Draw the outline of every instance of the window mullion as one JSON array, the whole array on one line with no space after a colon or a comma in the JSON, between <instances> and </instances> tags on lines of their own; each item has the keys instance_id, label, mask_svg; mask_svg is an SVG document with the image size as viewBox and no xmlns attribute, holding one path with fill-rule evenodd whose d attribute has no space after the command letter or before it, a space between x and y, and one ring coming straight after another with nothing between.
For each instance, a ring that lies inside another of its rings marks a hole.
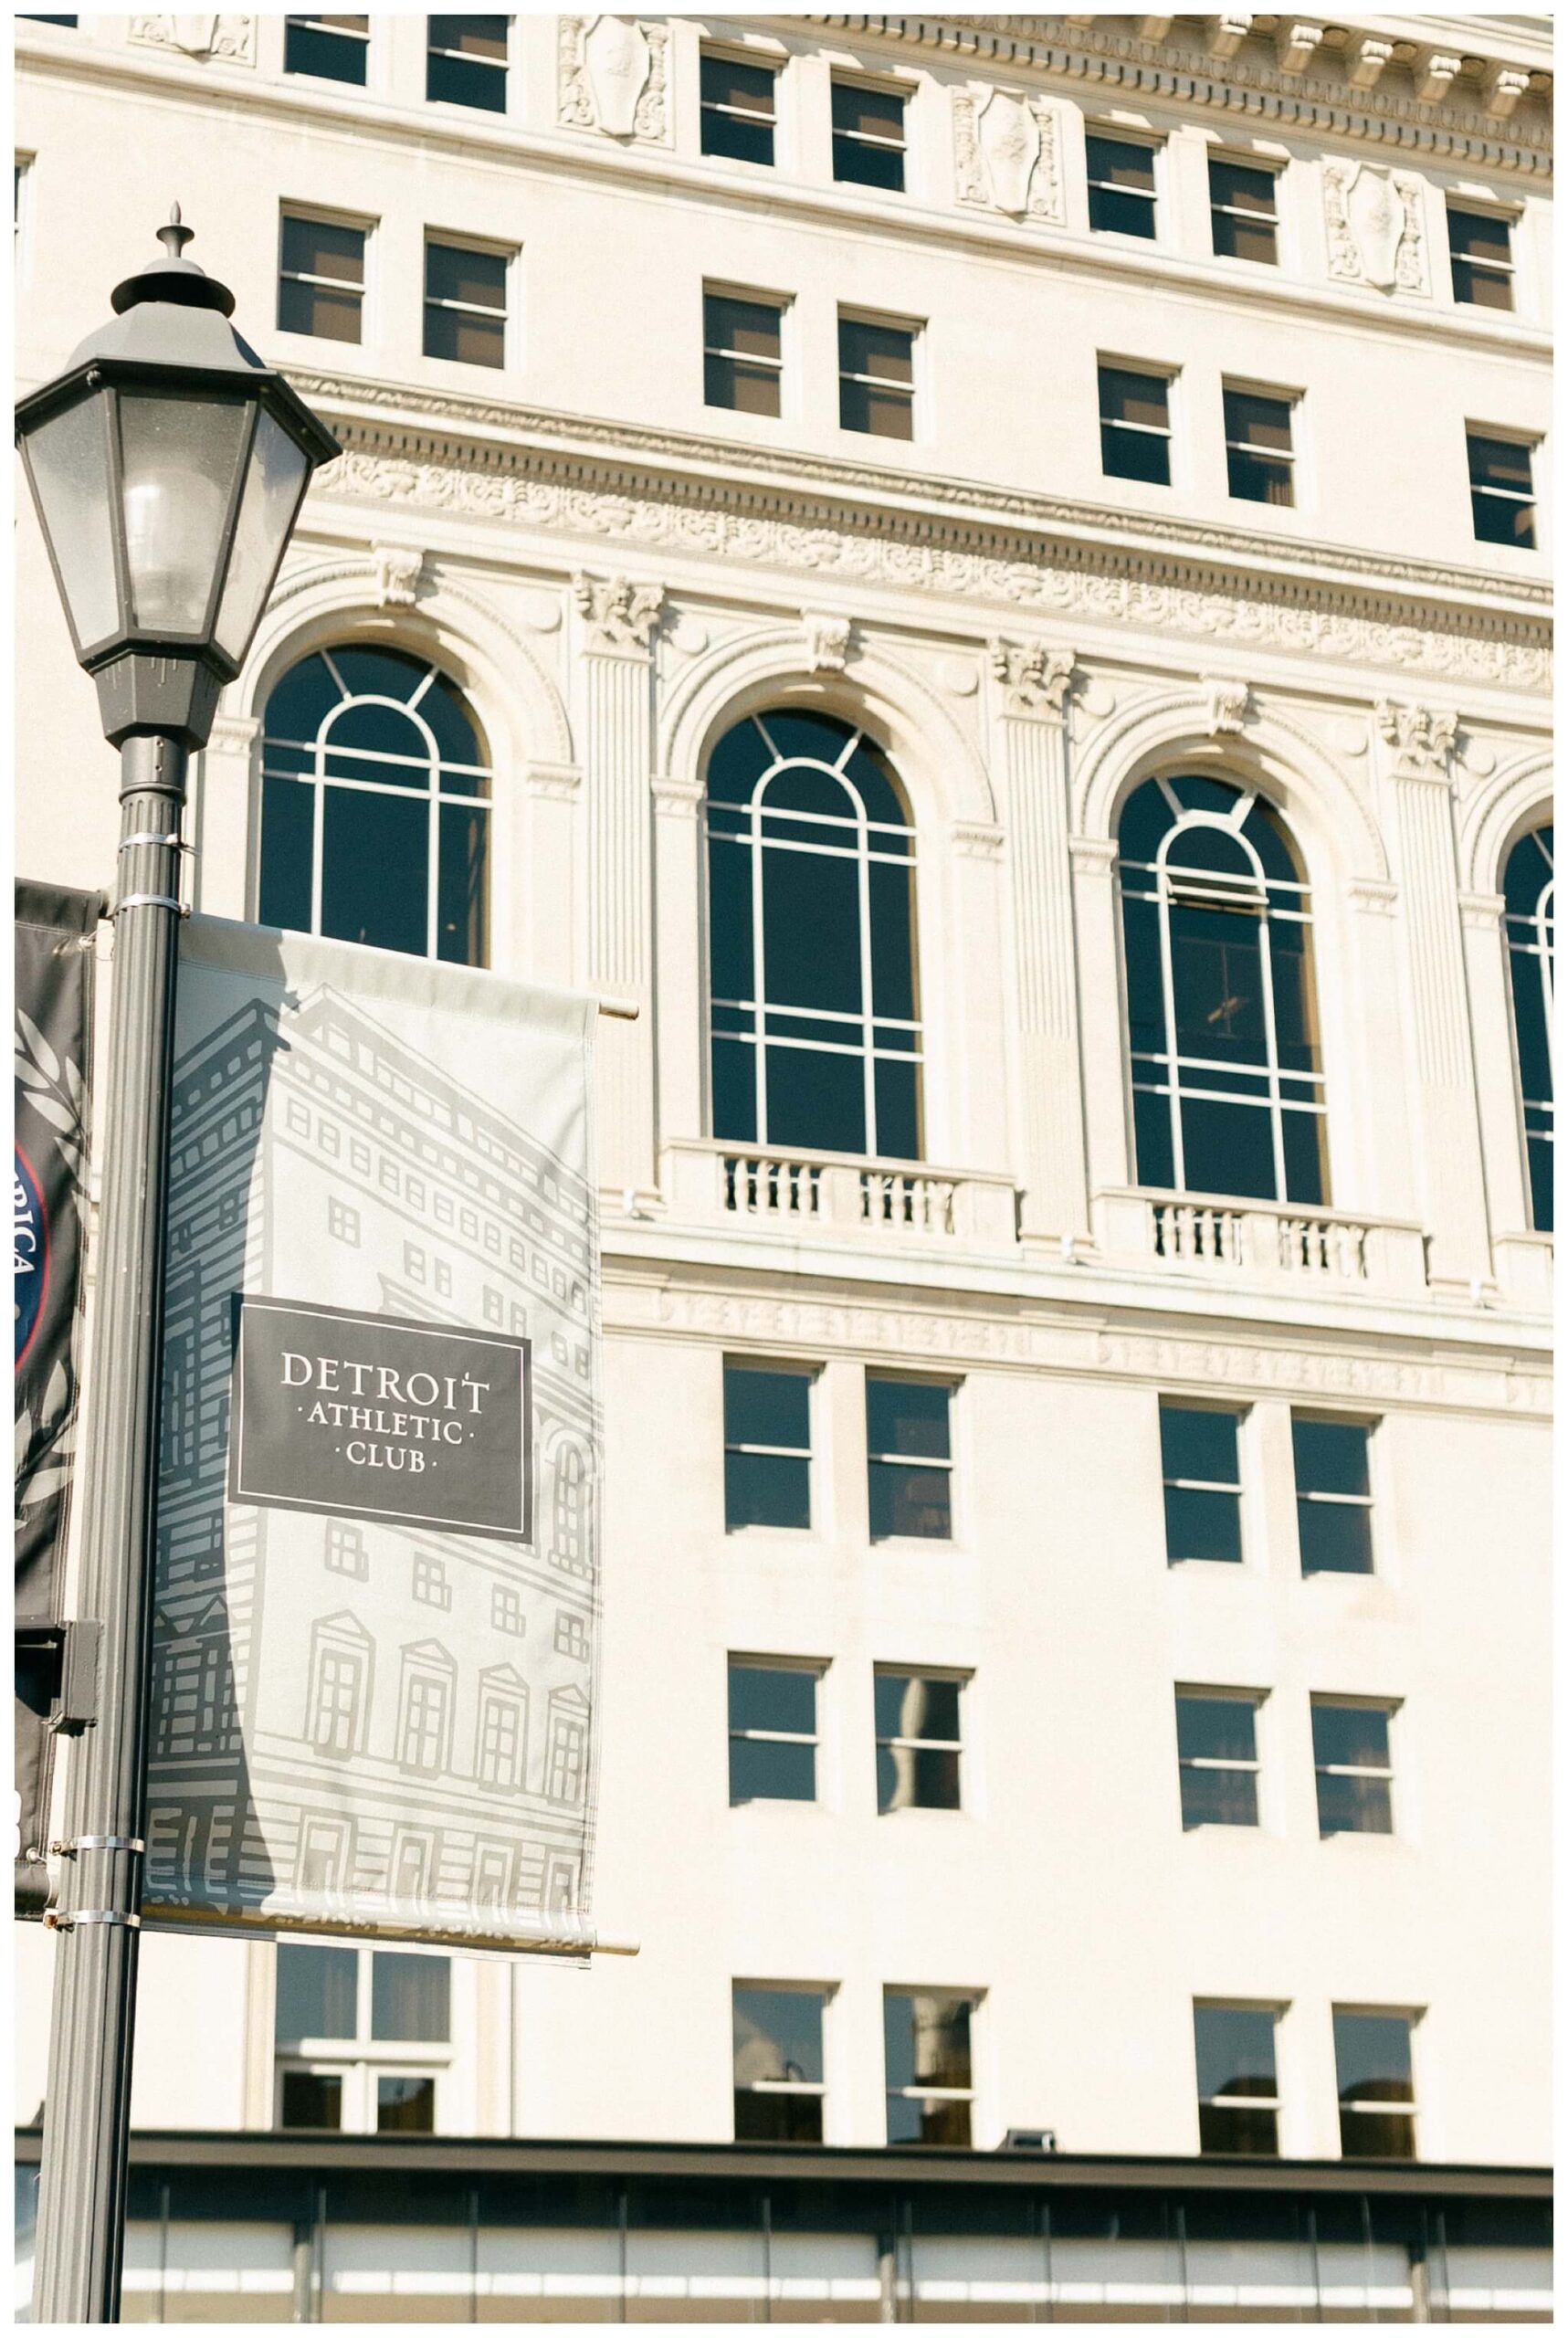
<instances>
[{"instance_id":1,"label":"window mullion","mask_svg":"<svg viewBox=\"0 0 1568 2338\"><path fill-rule=\"evenodd\" d=\"M1264 1009L1267 1076L1271 1141L1275 1166L1277 1200L1284 1204L1289 1198L1283 1137L1283 1120L1279 1081L1268 898L1266 890L1264 906L1258 917L1259 947Z\"/></svg>"},{"instance_id":2,"label":"window mullion","mask_svg":"<svg viewBox=\"0 0 1568 2338\"><path fill-rule=\"evenodd\" d=\"M765 1145L768 1140L766 1100L766 1039L767 990L765 943L765 874L761 804L763 784L773 774L771 769L755 784L750 806L752 879L753 1029L754 1051L754 1114L758 1143Z\"/></svg>"},{"instance_id":3,"label":"window mullion","mask_svg":"<svg viewBox=\"0 0 1568 2338\"><path fill-rule=\"evenodd\" d=\"M875 1038L872 987L873 965L869 884L869 842L864 800L858 788L853 790L856 803L857 880L860 922L860 957L862 993L863 1085L867 1150L874 1158L879 1154L876 1125L875 1062ZM842 761L859 744L860 732L857 732Z\"/></svg>"}]
</instances>

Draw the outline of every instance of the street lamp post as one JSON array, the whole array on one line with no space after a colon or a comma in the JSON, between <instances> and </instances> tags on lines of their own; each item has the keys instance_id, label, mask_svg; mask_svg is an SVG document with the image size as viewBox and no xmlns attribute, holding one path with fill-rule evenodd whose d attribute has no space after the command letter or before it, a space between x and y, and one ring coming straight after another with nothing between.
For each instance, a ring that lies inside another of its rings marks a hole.
<instances>
[{"instance_id":1,"label":"street lamp post","mask_svg":"<svg viewBox=\"0 0 1568 2338\"><path fill-rule=\"evenodd\" d=\"M94 1722L79 1740L70 1769L61 1886L40 2191L35 2320L103 2322L119 2318L143 1827L162 1343L165 1201L183 816L189 755L205 746L221 688L239 673L314 469L340 451L331 435L228 325L234 297L182 254L190 235L175 209L160 236L164 254L113 291L115 320L89 336L59 375L17 405L17 439L80 664L95 678L105 734L122 757L113 986L102 1104L103 1164L95 1332L79 1490L84 1508L79 1613L101 1625L101 1669Z\"/></svg>"}]
</instances>

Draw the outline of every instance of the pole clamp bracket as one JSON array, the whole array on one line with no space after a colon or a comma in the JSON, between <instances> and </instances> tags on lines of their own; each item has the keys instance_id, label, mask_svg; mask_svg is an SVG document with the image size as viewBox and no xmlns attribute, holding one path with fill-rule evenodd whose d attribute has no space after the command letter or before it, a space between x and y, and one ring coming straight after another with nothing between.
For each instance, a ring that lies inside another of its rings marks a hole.
<instances>
[{"instance_id":1,"label":"pole clamp bracket","mask_svg":"<svg viewBox=\"0 0 1568 2338\"><path fill-rule=\"evenodd\" d=\"M177 831L165 832L145 830L133 833L121 838L118 847L118 852L122 853L133 848L145 845L183 849L195 849L184 846Z\"/></svg>"},{"instance_id":2,"label":"pole clamp bracket","mask_svg":"<svg viewBox=\"0 0 1568 2338\"><path fill-rule=\"evenodd\" d=\"M44 1922L47 1928L64 1932L88 1925L121 1926L132 1930L140 1930L142 1922L140 1913L112 1909L88 1909L67 1912L50 1911L45 1916Z\"/></svg>"},{"instance_id":3,"label":"pole clamp bracket","mask_svg":"<svg viewBox=\"0 0 1568 2338\"><path fill-rule=\"evenodd\" d=\"M82 1835L72 1838L53 1841L48 1847L51 1854L58 1856L74 1856L81 1850L122 1851L139 1855L144 1854L146 1846L143 1838L114 1835Z\"/></svg>"},{"instance_id":4,"label":"pole clamp bracket","mask_svg":"<svg viewBox=\"0 0 1568 2338\"><path fill-rule=\"evenodd\" d=\"M176 897L155 893L136 893L125 897L115 903L110 914L115 919L125 911L138 906L153 906L174 911L182 919L191 915L190 907Z\"/></svg>"}]
</instances>

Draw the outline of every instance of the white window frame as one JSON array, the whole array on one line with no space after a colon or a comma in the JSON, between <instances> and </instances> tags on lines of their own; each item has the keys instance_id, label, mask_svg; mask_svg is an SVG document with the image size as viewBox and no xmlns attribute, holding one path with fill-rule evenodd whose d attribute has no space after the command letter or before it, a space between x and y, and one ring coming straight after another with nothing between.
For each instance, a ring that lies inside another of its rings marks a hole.
<instances>
[{"instance_id":1,"label":"white window frame","mask_svg":"<svg viewBox=\"0 0 1568 2338\"><path fill-rule=\"evenodd\" d=\"M1258 2095L1204 2095L1199 2091L1196 2098L1200 2112L1204 2107L1272 2112L1275 2122L1276 2154L1247 2155L1265 2159L1280 2155L1280 2131L1283 2103L1279 2072L1281 2024L1288 2007L1277 2002L1205 1997L1193 2000L1194 2061L1196 2053L1196 2016L1200 2011L1236 2012L1268 2015L1271 2017L1274 2068L1274 2095L1270 2098Z\"/></svg>"},{"instance_id":2,"label":"white window frame","mask_svg":"<svg viewBox=\"0 0 1568 2338\"><path fill-rule=\"evenodd\" d=\"M1175 1490L1222 1493L1236 1497L1242 1553L1239 1564L1247 1564L1249 1556L1245 1490L1246 1480L1244 1429L1251 1407L1223 1403L1209 1403L1182 1395L1161 1395L1158 1398L1159 1412L1201 1412L1222 1415L1233 1420L1236 1429L1237 1480L1234 1483L1167 1477L1162 1450L1162 1532L1168 1537L1163 1517L1163 1490L1168 1487ZM1209 1564L1231 1566L1237 1562L1173 1559L1167 1545L1166 1567Z\"/></svg>"},{"instance_id":3,"label":"white window frame","mask_svg":"<svg viewBox=\"0 0 1568 2338\"><path fill-rule=\"evenodd\" d=\"M957 1495L958 1395L963 1382L938 1374L906 1373L877 1367L866 1369L867 1388L872 1383L942 1387L948 1395L947 1422L950 1449L945 1457L890 1453L873 1448L870 1441L868 1396L865 1402L868 1519L870 1508L871 1464L911 1469L936 1469L947 1472L949 1527L948 1535L894 1535L879 1538L878 1548L889 1543L900 1546L938 1543L952 1549L960 1541Z\"/></svg>"},{"instance_id":4,"label":"white window frame","mask_svg":"<svg viewBox=\"0 0 1568 2338\"><path fill-rule=\"evenodd\" d=\"M1503 930L1508 958L1510 1034L1527 1212L1534 1226L1533 1184L1529 1153L1532 1142L1551 1145L1555 1163L1555 1091L1554 941L1555 906L1554 847L1549 848L1543 840L1547 828L1555 827L1551 805L1515 838L1504 861L1504 883L1514 858L1531 843L1547 873L1536 896L1534 911L1527 917L1503 909ZM1541 985L1547 1043L1547 1067L1552 1093L1544 1097L1526 1097L1518 1028L1520 988L1533 979ZM1544 1116L1547 1126L1532 1130L1529 1120L1531 1113ZM1533 977L1528 964L1534 960Z\"/></svg>"},{"instance_id":5,"label":"white window frame","mask_svg":"<svg viewBox=\"0 0 1568 2338\"><path fill-rule=\"evenodd\" d=\"M782 2094L816 2099L823 2106L823 2136L826 2140L826 2101L829 2085L829 2009L837 1995L837 1984L736 1975L731 1981L731 2021L735 1991L745 1990L815 1997L819 2003L821 2029L823 2080L816 2081L803 2080L756 2080L742 2084L734 2072L731 2052L731 2096L744 2092L763 2094Z\"/></svg>"},{"instance_id":6,"label":"white window frame","mask_svg":"<svg viewBox=\"0 0 1568 2338\"><path fill-rule=\"evenodd\" d=\"M1163 439L1166 445L1168 477L1165 482L1145 480L1105 470L1101 446L1101 475L1128 486L1174 489L1178 484L1177 439L1174 410L1181 369L1144 359L1125 357L1096 351L1097 427ZM1109 372L1133 375L1147 381L1163 383L1166 392L1167 422L1163 429L1158 426L1107 418L1103 404L1103 375Z\"/></svg>"},{"instance_id":7,"label":"white window frame","mask_svg":"<svg viewBox=\"0 0 1568 2338\"><path fill-rule=\"evenodd\" d=\"M910 111L915 90L896 79L847 68L831 70L828 113L829 147L828 159L831 184L852 188L867 195L907 195L910 192L910 144L909 133ZM902 110L902 133L898 140L837 130L833 121L831 90L838 86L865 89L899 100ZM833 141L841 136L856 144L900 153L904 157L903 188L892 191L858 181L839 179L833 168Z\"/></svg>"},{"instance_id":8,"label":"white window frame","mask_svg":"<svg viewBox=\"0 0 1568 2338\"><path fill-rule=\"evenodd\" d=\"M1090 235L1114 237L1125 248L1163 243L1163 226L1166 209L1163 157L1167 142L1163 136L1121 123L1085 120L1086 224ZM1089 162L1088 141L1098 140L1139 148L1150 153L1152 191L1116 187L1112 182L1093 178ZM1095 226L1089 215L1095 189L1127 196L1149 203L1154 233L1150 237L1134 236L1122 229Z\"/></svg>"},{"instance_id":9,"label":"white window frame","mask_svg":"<svg viewBox=\"0 0 1568 2338\"><path fill-rule=\"evenodd\" d=\"M277 279L279 290L285 280L321 287L342 297L355 289L348 279L326 277L306 271L287 269L284 265L284 223L289 219L358 232L363 242L362 279L358 288L360 329L359 340L352 342L312 333L289 332L289 341L310 340L338 351L357 348L363 350L371 346L373 260L377 241L375 219L308 202L285 199L279 204L278 242ZM280 332L289 330L278 326Z\"/></svg>"},{"instance_id":10,"label":"white window frame","mask_svg":"<svg viewBox=\"0 0 1568 2338\"><path fill-rule=\"evenodd\" d=\"M820 1693L828 1668L827 1660L729 1652L726 1659L726 1691L731 1669L736 1667L796 1674L810 1678L814 1684L813 1731L809 1733L740 1727L726 1722L729 1745L741 1742L805 1745L812 1748L814 1789L809 1803L799 1797L786 1798L796 1806L808 1807L821 1804L822 1724ZM776 1797L751 1797L752 1801ZM731 1807L748 1806L731 1803Z\"/></svg>"},{"instance_id":11,"label":"white window frame","mask_svg":"<svg viewBox=\"0 0 1568 2338\"><path fill-rule=\"evenodd\" d=\"M1368 1698L1329 1691L1314 1691L1310 1694L1310 1722L1320 1708L1376 1712L1384 1718L1389 1750L1387 1764L1323 1763L1318 1760L1314 1737L1313 1758L1315 1790L1317 1780L1326 1776L1374 1779L1384 1781L1388 1788L1389 1824L1387 1828L1337 1828L1330 1838L1322 1829L1320 1806L1320 1839L1340 1839L1348 1836L1366 1836L1387 1840L1399 1833L1395 1789L1394 1745L1395 1720L1403 1701L1397 1699Z\"/></svg>"},{"instance_id":12,"label":"white window frame","mask_svg":"<svg viewBox=\"0 0 1568 2338\"><path fill-rule=\"evenodd\" d=\"M823 1371L819 1364L790 1358L726 1354L721 1357L721 1399L723 1404L723 1378L732 1370L785 1374L806 1381L807 1388L806 1447L784 1447L731 1440L725 1432L722 1449L725 1459L731 1453L806 1461L807 1469L807 1503L809 1522L804 1529L752 1522L731 1525L725 1515L726 1534L785 1535L799 1539L816 1533L817 1472L815 1457L818 1426L816 1385Z\"/></svg>"},{"instance_id":13,"label":"white window frame","mask_svg":"<svg viewBox=\"0 0 1568 2338\"><path fill-rule=\"evenodd\" d=\"M858 442L869 438L892 446L916 446L928 435L929 404L925 385L928 321L864 308L855 304L838 304L835 325L836 391L836 421L840 436ZM842 383L851 381L878 390L903 395L906 385L880 377L845 370L839 328L846 323L856 323L909 334L910 344L910 379L907 387L911 432L906 440L884 433L852 430L842 422Z\"/></svg>"},{"instance_id":14,"label":"white window frame","mask_svg":"<svg viewBox=\"0 0 1568 2338\"><path fill-rule=\"evenodd\" d=\"M761 52L720 41L702 40L700 46L698 77L698 154L702 163L738 163L749 169L778 169L783 159L781 152L782 114L781 90L787 60L785 52ZM710 58L768 72L773 81L773 111L769 118L735 106L705 100L701 93L701 64ZM773 133L773 155L769 163L758 163L744 157L709 152L702 144L702 119L710 112L760 126L766 118Z\"/></svg>"},{"instance_id":15,"label":"white window frame","mask_svg":"<svg viewBox=\"0 0 1568 2338\"><path fill-rule=\"evenodd\" d=\"M1251 1775L1256 1782L1254 1827L1261 1832L1263 1820L1262 1761L1258 1742L1259 1719L1269 1691L1184 1682L1175 1684L1174 1700L1178 1707L1185 1700L1231 1703L1247 1707L1252 1712L1254 1753L1250 1760L1233 1757L1182 1755L1178 1738L1178 1783L1180 1794L1181 1773L1190 1770ZM1200 1822L1187 1828L1184 1799L1182 1803L1183 1830L1195 1832L1212 1822Z\"/></svg>"},{"instance_id":16,"label":"white window frame","mask_svg":"<svg viewBox=\"0 0 1568 2338\"><path fill-rule=\"evenodd\" d=\"M372 2037L373 1984L372 1948L352 1950L357 1958L354 2034L349 2038L273 2039L273 2126L290 2135L376 2133L377 2080L382 2077L429 2078L435 2081L433 2132L444 2131L444 2112L452 2084L455 2050L449 2035L447 2042L379 2040ZM282 2097L284 2074L300 2071L342 2078L342 2122L337 2129L282 2128ZM449 1982L449 2031L455 2027L456 1965L449 1958L452 1971ZM313 1940L278 1942L277 1946L342 1944Z\"/></svg>"},{"instance_id":17,"label":"white window frame","mask_svg":"<svg viewBox=\"0 0 1568 2338\"><path fill-rule=\"evenodd\" d=\"M1231 149L1211 146L1206 150L1205 164L1206 205L1210 226L1210 257L1226 265L1232 264L1250 269L1261 266L1282 269L1285 258L1284 222L1280 202L1280 191L1286 165L1271 158L1240 153ZM1274 210L1269 219L1274 230L1274 258L1265 263L1235 255L1216 252L1213 247L1213 220L1216 212L1257 225L1267 216L1245 211L1238 206L1215 201L1208 166L1216 163L1270 178L1274 190Z\"/></svg>"},{"instance_id":18,"label":"white window frame","mask_svg":"<svg viewBox=\"0 0 1568 2338\"><path fill-rule=\"evenodd\" d=\"M324 16L289 12L284 16L282 57L286 58L288 27L293 22L319 30L331 39L363 42L365 53L364 79L359 82L344 81L334 77L311 74L302 68L289 69L280 60L279 68L289 80L300 79L346 89L359 88L368 91L371 85L371 56L372 21L367 13L364 32L354 31L336 23L329 23Z\"/></svg>"},{"instance_id":19,"label":"white window frame","mask_svg":"<svg viewBox=\"0 0 1568 2338\"><path fill-rule=\"evenodd\" d=\"M969 1695L974 1676L973 1672L916 1663L889 1662L873 1665L873 1685L884 1677L956 1684L959 1690L957 1739L882 1736L875 1729L875 1701L873 1705L874 1756L886 1747L889 1751L934 1752L953 1756L957 1764L958 1802L952 1806L921 1803L883 1810L879 1792L877 1817L906 1817L916 1811L945 1819L969 1817Z\"/></svg>"},{"instance_id":20,"label":"white window frame","mask_svg":"<svg viewBox=\"0 0 1568 2338\"><path fill-rule=\"evenodd\" d=\"M1342 1414L1309 1406L1294 1405L1289 1408L1292 1429L1296 1421L1360 1429L1364 1433L1368 1489L1365 1495L1301 1488L1296 1467L1292 1442L1292 1481L1296 1504L1308 1503L1365 1510L1369 1515L1368 1542L1373 1564L1362 1579L1372 1579L1382 1574L1374 1515L1376 1508L1375 1459L1380 1420L1357 1414ZM1350 1570L1301 1568L1302 1574L1309 1579Z\"/></svg>"},{"instance_id":21,"label":"white window frame","mask_svg":"<svg viewBox=\"0 0 1568 2338\"><path fill-rule=\"evenodd\" d=\"M447 14L505 14L507 28L504 58L496 59L439 47L431 37L428 14L425 21L423 51L425 66L422 102L445 104L459 114L482 113L497 121L505 121L512 109L513 38L516 27L514 16L505 12L432 12ZM428 60L432 56L449 57L467 64L479 66L502 76L505 101L500 109L479 108L454 100L428 96Z\"/></svg>"},{"instance_id":22,"label":"white window frame","mask_svg":"<svg viewBox=\"0 0 1568 2338\"><path fill-rule=\"evenodd\" d=\"M1445 195L1445 229L1449 269L1449 295L1453 306L1466 309L1483 308L1485 304L1461 300L1453 287L1453 246L1449 224L1455 212L1500 221L1508 231L1509 258L1506 261L1467 259L1467 264L1492 275L1505 277L1510 289L1510 308L1489 312L1500 316L1519 314L1520 269L1515 247L1515 236L1523 220L1519 208L1468 197L1449 189Z\"/></svg>"},{"instance_id":23,"label":"white window frame","mask_svg":"<svg viewBox=\"0 0 1568 2338\"><path fill-rule=\"evenodd\" d=\"M1304 393L1279 385L1224 377L1221 385L1223 438L1227 474L1227 501L1245 501L1262 511L1303 510L1305 503L1300 421L1304 406ZM1231 395L1265 399L1287 408L1290 442L1288 448L1258 447L1244 439L1231 439L1226 407L1226 397ZM1264 461L1285 465L1290 481L1292 500L1286 505L1268 503L1262 499L1237 496L1229 486L1229 459L1233 451Z\"/></svg>"},{"instance_id":24,"label":"white window frame","mask_svg":"<svg viewBox=\"0 0 1568 2338\"><path fill-rule=\"evenodd\" d=\"M914 1997L924 1996L969 2006L971 2081L965 2089L918 2084L896 2088L887 2083L885 2029L884 2034L884 2103L896 2100L963 2102L970 2108L971 2149L974 2149L976 2085L975 2075L979 2057L977 2030L986 1994L985 1990L946 1985L888 1983L883 1985L883 2008L889 1996ZM889 2143L889 2150L908 2148Z\"/></svg>"},{"instance_id":25,"label":"white window frame","mask_svg":"<svg viewBox=\"0 0 1568 2338\"><path fill-rule=\"evenodd\" d=\"M1406 2118L1411 2123L1412 2143L1411 2161L1417 2159L1420 2135L1416 2122L1420 2115L1423 2090L1420 2081L1418 2038L1426 2009L1407 2006L1373 2006L1363 2003L1343 2004L1336 2002L1331 2006L1331 2038L1335 2016L1363 2017L1404 2021L1407 2033L1411 2076L1412 2100L1407 2103L1377 2097L1346 2100L1340 2091L1336 2048L1335 2067L1336 2112L1347 2110Z\"/></svg>"},{"instance_id":26,"label":"white window frame","mask_svg":"<svg viewBox=\"0 0 1568 2338\"><path fill-rule=\"evenodd\" d=\"M794 368L791 350L794 296L728 281L704 279L701 285L702 311L701 348L704 370L703 402L705 412L738 414L746 421L766 424L785 419L789 413L788 391ZM773 311L777 314L779 355L774 359L741 353L709 341L708 307L710 299L742 301ZM779 403L777 415L762 415L742 407L714 405L707 399L706 363L710 355L773 373L777 380Z\"/></svg>"},{"instance_id":27,"label":"white window frame","mask_svg":"<svg viewBox=\"0 0 1568 2338\"><path fill-rule=\"evenodd\" d=\"M1531 511L1533 543L1528 546L1500 542L1474 534L1474 541L1488 550L1542 552L1541 496L1535 464L1542 442L1539 434L1522 432L1505 426L1476 422L1467 417L1464 426L1466 439L1466 490L1469 499L1480 495L1491 502L1527 507ZM1470 443L1473 438L1522 448L1529 459L1531 484L1529 492L1512 489L1476 485L1470 475Z\"/></svg>"}]
</instances>

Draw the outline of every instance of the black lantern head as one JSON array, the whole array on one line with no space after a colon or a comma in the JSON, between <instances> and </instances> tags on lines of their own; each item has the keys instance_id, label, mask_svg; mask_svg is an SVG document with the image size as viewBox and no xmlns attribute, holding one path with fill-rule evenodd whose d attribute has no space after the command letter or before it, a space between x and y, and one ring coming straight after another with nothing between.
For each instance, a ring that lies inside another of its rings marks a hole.
<instances>
[{"instance_id":1,"label":"black lantern head","mask_svg":"<svg viewBox=\"0 0 1568 2338\"><path fill-rule=\"evenodd\" d=\"M265 365L227 322L234 297L182 254L190 236L176 205L161 235L164 254L113 291L114 320L83 342L60 376L24 399L16 409L16 434L80 663L96 679L106 735L116 743L136 731L181 735L193 749L206 743L220 690L240 671L314 469L341 452L337 442L279 374Z\"/></svg>"}]
</instances>

